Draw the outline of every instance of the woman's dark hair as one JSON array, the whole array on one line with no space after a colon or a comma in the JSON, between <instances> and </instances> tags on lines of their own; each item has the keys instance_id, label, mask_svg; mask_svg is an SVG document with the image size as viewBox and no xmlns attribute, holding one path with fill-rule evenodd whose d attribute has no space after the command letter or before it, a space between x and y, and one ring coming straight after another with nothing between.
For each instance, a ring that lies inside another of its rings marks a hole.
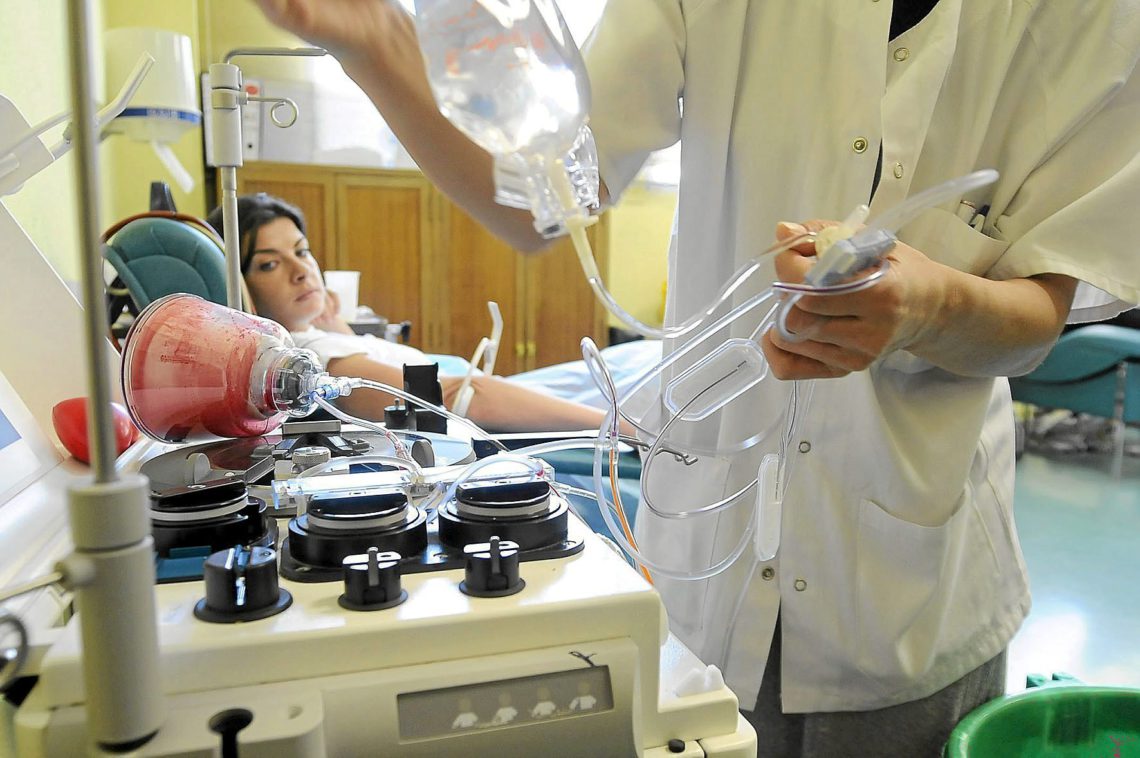
<instances>
[{"instance_id":1,"label":"woman's dark hair","mask_svg":"<svg viewBox=\"0 0 1140 758\"><path fill-rule=\"evenodd\" d=\"M247 272L260 228L278 218L289 218L302 234L306 234L306 230L303 212L298 208L278 198L265 193L240 196L237 201L237 211L241 257L241 271L243 275ZM223 228L223 210L219 206L207 216L207 221L221 236Z\"/></svg>"}]
</instances>

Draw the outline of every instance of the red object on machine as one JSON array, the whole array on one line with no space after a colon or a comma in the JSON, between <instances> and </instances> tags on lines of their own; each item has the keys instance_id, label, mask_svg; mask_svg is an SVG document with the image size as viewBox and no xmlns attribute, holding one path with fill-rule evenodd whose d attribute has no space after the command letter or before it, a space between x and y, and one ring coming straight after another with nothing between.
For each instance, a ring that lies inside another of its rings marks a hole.
<instances>
[{"instance_id":1,"label":"red object on machine","mask_svg":"<svg viewBox=\"0 0 1140 758\"><path fill-rule=\"evenodd\" d=\"M69 398L56 404L52 410L52 422L57 436L69 453L77 459L85 463L90 463L90 451L87 424L87 398L83 397ZM133 423L126 409L118 403L111 403L117 455L122 453L139 438L139 431Z\"/></svg>"},{"instance_id":2,"label":"red object on machine","mask_svg":"<svg viewBox=\"0 0 1140 758\"><path fill-rule=\"evenodd\" d=\"M136 319L127 336L122 363L123 392L131 418L145 434L161 441L179 442L221 437L248 437L266 434L280 426L289 414L275 406L263 361L286 350L296 350L287 331L279 324L221 306L192 295L177 294L156 300Z\"/></svg>"}]
</instances>

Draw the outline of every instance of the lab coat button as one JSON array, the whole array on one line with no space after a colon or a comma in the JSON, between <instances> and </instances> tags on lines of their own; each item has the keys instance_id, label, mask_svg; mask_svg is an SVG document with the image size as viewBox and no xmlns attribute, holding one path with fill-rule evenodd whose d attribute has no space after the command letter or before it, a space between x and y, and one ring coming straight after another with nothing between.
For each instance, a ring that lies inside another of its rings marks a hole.
<instances>
[{"instance_id":1,"label":"lab coat button","mask_svg":"<svg viewBox=\"0 0 1140 758\"><path fill-rule=\"evenodd\" d=\"M900 47L895 50L893 54L894 60L898 62L902 62L906 60L909 56L909 52L908 48L904 47Z\"/></svg>"},{"instance_id":2,"label":"lab coat button","mask_svg":"<svg viewBox=\"0 0 1140 758\"><path fill-rule=\"evenodd\" d=\"M857 137L852 144L852 148L855 152L860 154L865 152L868 146L868 142L866 138L862 137Z\"/></svg>"},{"instance_id":3,"label":"lab coat button","mask_svg":"<svg viewBox=\"0 0 1140 758\"><path fill-rule=\"evenodd\" d=\"M893 174L896 179L901 179L904 174L904 169L901 163L895 162L893 169Z\"/></svg>"},{"instance_id":4,"label":"lab coat button","mask_svg":"<svg viewBox=\"0 0 1140 758\"><path fill-rule=\"evenodd\" d=\"M796 579L793 585L794 589L798 592L802 592L806 589L807 585L806 581L803 579Z\"/></svg>"},{"instance_id":5,"label":"lab coat button","mask_svg":"<svg viewBox=\"0 0 1140 758\"><path fill-rule=\"evenodd\" d=\"M798 447L799 452L804 453L810 452L811 448L811 444L808 440L804 440L799 442Z\"/></svg>"},{"instance_id":6,"label":"lab coat button","mask_svg":"<svg viewBox=\"0 0 1140 758\"><path fill-rule=\"evenodd\" d=\"M767 581L772 580L775 575L775 571L772 567L768 566L763 569L761 573L762 578Z\"/></svg>"}]
</instances>

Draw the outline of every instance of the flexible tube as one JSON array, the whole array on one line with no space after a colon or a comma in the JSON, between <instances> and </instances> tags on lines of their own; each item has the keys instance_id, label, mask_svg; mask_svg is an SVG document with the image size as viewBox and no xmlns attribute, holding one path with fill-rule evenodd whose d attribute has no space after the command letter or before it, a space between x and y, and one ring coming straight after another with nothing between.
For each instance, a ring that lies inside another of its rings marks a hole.
<instances>
[{"instance_id":1,"label":"flexible tube","mask_svg":"<svg viewBox=\"0 0 1140 758\"><path fill-rule=\"evenodd\" d=\"M719 574L738 559L751 541L754 519L750 519L739 543L724 559L703 570L689 571L674 569L664 566L642 554L625 534L628 525L619 525L611 508L622 516L623 523L625 510L615 481L610 491L615 499L612 503L605 497L601 474L601 457L603 449L609 450L611 457L616 453L618 406L615 385L595 344L591 340L583 339L582 346L587 365L596 364L590 372L600 371L603 376L594 378L609 403L605 419L600 427L595 447L593 470L594 488L600 511L614 539L630 557L642 567L663 577L681 580L701 580Z\"/></svg>"},{"instance_id":2,"label":"flexible tube","mask_svg":"<svg viewBox=\"0 0 1140 758\"><path fill-rule=\"evenodd\" d=\"M390 465L405 469L411 473L413 481L421 481L423 477L423 471L419 464L413 460L383 455L362 455L364 456L341 457L333 458L328 461L315 465L297 474L296 478L310 478L342 466L372 464Z\"/></svg>"},{"instance_id":3,"label":"flexible tube","mask_svg":"<svg viewBox=\"0 0 1140 758\"><path fill-rule=\"evenodd\" d=\"M991 169L983 169L947 181L927 189L907 199L868 222L865 230L881 230L891 232L896 232L924 210L957 198L971 191L991 184L999 178L998 171Z\"/></svg>"},{"instance_id":4,"label":"flexible tube","mask_svg":"<svg viewBox=\"0 0 1140 758\"><path fill-rule=\"evenodd\" d=\"M792 309L804 295L810 294L814 296L834 296L862 291L876 284L889 270L889 260L883 257L876 269L868 274L852 281L834 285L817 286L776 282L772 288L785 294L777 307L775 327L782 338L790 342L800 342L807 338L789 330L787 326L787 319Z\"/></svg>"},{"instance_id":5,"label":"flexible tube","mask_svg":"<svg viewBox=\"0 0 1140 758\"><path fill-rule=\"evenodd\" d=\"M625 310L606 288L595 262L584 225L568 222L569 233L587 281L595 295L611 314L628 328L646 337L653 339L677 338L687 335L703 324L751 277L759 270L761 258L771 254L779 253L801 242L815 238L812 233L807 233L776 243L740 268L734 274L705 308L679 324L667 327L655 327L644 323Z\"/></svg>"},{"instance_id":6,"label":"flexible tube","mask_svg":"<svg viewBox=\"0 0 1140 758\"><path fill-rule=\"evenodd\" d=\"M499 453L473 462L463 469L447 490L444 502L449 502L454 499L459 486L473 477L476 472L491 465L498 465L504 463L517 463L523 466L532 473L541 477L544 475L543 463L533 458L529 458L510 453Z\"/></svg>"},{"instance_id":7,"label":"flexible tube","mask_svg":"<svg viewBox=\"0 0 1140 758\"><path fill-rule=\"evenodd\" d=\"M726 557L715 564L703 570L689 571L670 568L650 559L632 545L625 537L609 508L599 507L600 511L615 540L635 562L658 575L673 579L685 581L696 581L706 579L721 573L736 561L743 553L751 541L754 528L753 520L749 521L738 544ZM595 454L593 475L595 492L600 502L608 502L604 496L601 475L601 450L606 444L604 426L599 435ZM619 492L614 506L624 512ZM611 424L614 417L611 409L607 413L606 422Z\"/></svg>"},{"instance_id":8,"label":"flexible tube","mask_svg":"<svg viewBox=\"0 0 1140 758\"><path fill-rule=\"evenodd\" d=\"M398 390L392 385L356 377L358 378L349 378L348 382L352 389L362 388L389 393L407 402L434 411L442 416L465 426L473 432L475 436L488 441L500 450L506 451L506 446L486 432L483 427L467 418L456 415L443 406L438 406L403 390ZM350 423L360 423L358 418ZM354 415L348 418L356 419Z\"/></svg>"},{"instance_id":9,"label":"flexible tube","mask_svg":"<svg viewBox=\"0 0 1140 758\"><path fill-rule=\"evenodd\" d=\"M316 404L330 413L342 422L359 425L367 429L381 434L392 444L397 458L407 461L413 460L403 441L384 425L354 416L343 411L318 394L314 394L313 399Z\"/></svg>"},{"instance_id":10,"label":"flexible tube","mask_svg":"<svg viewBox=\"0 0 1140 758\"><path fill-rule=\"evenodd\" d=\"M648 384L662 376L668 368L701 346L711 337L727 327L733 322L773 299L774 293L769 289L749 299L707 327L644 374L618 400L618 414L640 432L650 438L655 438L660 435L660 430L648 428L643 421L634 418L623 412L622 408L638 393L644 390ZM714 455L741 451L753 446L770 431L766 429L756 435L731 447L714 449L693 445L684 446L683 452L699 455ZM596 349L591 355L586 349L586 344L583 340L583 354L585 363L596 385L601 387L604 380L596 364L602 360ZM772 315L771 309L760 322L765 324Z\"/></svg>"}]
</instances>

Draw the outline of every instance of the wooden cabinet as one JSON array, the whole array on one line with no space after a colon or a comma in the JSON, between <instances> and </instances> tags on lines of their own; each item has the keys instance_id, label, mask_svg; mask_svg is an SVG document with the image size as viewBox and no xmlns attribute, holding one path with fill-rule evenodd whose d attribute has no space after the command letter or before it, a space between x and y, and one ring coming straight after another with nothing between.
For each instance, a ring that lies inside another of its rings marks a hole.
<instances>
[{"instance_id":1,"label":"wooden cabinet","mask_svg":"<svg viewBox=\"0 0 1140 758\"><path fill-rule=\"evenodd\" d=\"M605 313L585 281L569 240L561 240L545 253L525 257L485 230L432 186L418 171L356 169L256 162L238 170L239 193L268 192L299 206L305 213L310 241L323 268L361 270L360 301L391 321L412 320L412 344L428 352L470 356L480 338L490 333L491 321L485 302L492 299L500 305L505 327L495 372L506 375L560 362L581 359L579 340L587 335L604 347L606 334ZM604 214L588 232L600 270L605 271L608 257L608 220Z\"/></svg>"}]
</instances>

